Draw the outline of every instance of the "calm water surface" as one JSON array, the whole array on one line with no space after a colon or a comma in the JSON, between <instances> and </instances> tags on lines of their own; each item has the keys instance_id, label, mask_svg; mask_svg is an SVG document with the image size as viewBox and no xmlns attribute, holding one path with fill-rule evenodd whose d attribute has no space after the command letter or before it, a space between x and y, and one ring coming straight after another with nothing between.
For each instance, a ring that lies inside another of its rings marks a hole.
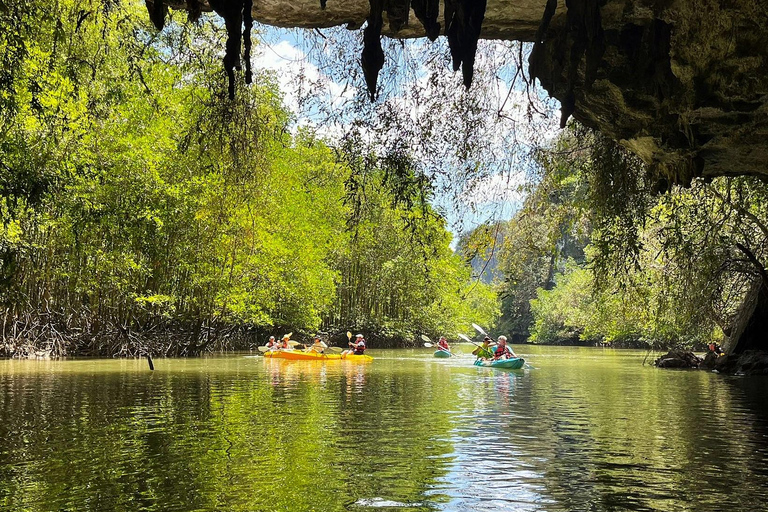
<instances>
[{"instance_id":1,"label":"calm water surface","mask_svg":"<svg viewBox=\"0 0 768 512\"><path fill-rule=\"evenodd\" d=\"M0 511L135 510L374 511L378 510L661 511L768 510L768 378L727 377L704 372L678 372L642 366L644 352L589 348L516 347L535 368L509 371L472 367L469 346L457 348L465 354L448 360L434 359L430 350L369 351L377 359L371 364L269 360L244 355L186 360L155 360L156 372L148 372L146 360L0 361Z\"/></svg>"}]
</instances>

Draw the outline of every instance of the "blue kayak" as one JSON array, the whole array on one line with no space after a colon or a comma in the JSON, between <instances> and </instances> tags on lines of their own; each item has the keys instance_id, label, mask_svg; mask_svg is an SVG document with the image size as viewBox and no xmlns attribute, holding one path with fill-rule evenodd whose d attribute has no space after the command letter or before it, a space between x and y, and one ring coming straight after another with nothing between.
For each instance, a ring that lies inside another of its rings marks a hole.
<instances>
[{"instance_id":1,"label":"blue kayak","mask_svg":"<svg viewBox=\"0 0 768 512\"><path fill-rule=\"evenodd\" d=\"M438 349L438 350L434 352L434 357L441 358L448 358L452 356L453 355L449 352L441 349Z\"/></svg>"},{"instance_id":2,"label":"blue kayak","mask_svg":"<svg viewBox=\"0 0 768 512\"><path fill-rule=\"evenodd\" d=\"M512 369L518 369L522 368L526 361L522 358L510 358L508 359L502 359L494 361L478 359L475 361L474 365L478 366L487 367L499 368Z\"/></svg>"}]
</instances>

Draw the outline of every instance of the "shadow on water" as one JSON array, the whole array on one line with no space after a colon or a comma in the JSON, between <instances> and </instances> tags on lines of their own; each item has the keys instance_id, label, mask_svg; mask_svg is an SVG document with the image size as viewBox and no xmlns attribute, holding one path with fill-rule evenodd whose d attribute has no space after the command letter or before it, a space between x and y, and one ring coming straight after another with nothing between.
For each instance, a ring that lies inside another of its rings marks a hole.
<instances>
[{"instance_id":1,"label":"shadow on water","mask_svg":"<svg viewBox=\"0 0 768 512\"><path fill-rule=\"evenodd\" d=\"M727 378L702 372L673 372L641 367L641 352L569 348L526 348L536 370L503 371L473 367L468 353L446 360L433 359L427 351L379 351L373 364L303 362L239 357L156 361L156 372L148 372L144 361L0 361L0 510L448 510L594 510L722 510L725 504L738 510L768 510L768 430L766 378Z\"/></svg>"}]
</instances>

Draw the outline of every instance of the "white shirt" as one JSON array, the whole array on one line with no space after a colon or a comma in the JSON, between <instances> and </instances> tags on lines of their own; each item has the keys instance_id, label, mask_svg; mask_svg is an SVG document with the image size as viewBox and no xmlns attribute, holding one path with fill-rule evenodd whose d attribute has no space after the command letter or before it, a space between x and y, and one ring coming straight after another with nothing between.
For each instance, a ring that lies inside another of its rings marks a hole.
<instances>
[{"instance_id":1,"label":"white shirt","mask_svg":"<svg viewBox=\"0 0 768 512\"><path fill-rule=\"evenodd\" d=\"M328 347L324 342L320 341L318 342L312 343L314 344L310 347L310 351L321 353L325 350L324 349Z\"/></svg>"}]
</instances>

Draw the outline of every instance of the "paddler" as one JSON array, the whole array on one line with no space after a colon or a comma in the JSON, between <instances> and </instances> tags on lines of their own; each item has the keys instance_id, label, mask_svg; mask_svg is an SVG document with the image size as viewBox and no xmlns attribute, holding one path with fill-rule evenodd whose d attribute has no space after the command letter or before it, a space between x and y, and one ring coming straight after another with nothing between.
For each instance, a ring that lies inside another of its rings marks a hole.
<instances>
[{"instance_id":1,"label":"paddler","mask_svg":"<svg viewBox=\"0 0 768 512\"><path fill-rule=\"evenodd\" d=\"M327 348L327 344L321 341L320 336L316 335L314 338L314 343L306 350L309 352L315 352L323 355L325 349Z\"/></svg>"},{"instance_id":2,"label":"paddler","mask_svg":"<svg viewBox=\"0 0 768 512\"><path fill-rule=\"evenodd\" d=\"M493 358L493 354L492 349L490 345L492 340L489 336L485 336L482 343L482 346L478 346L472 353L472 354L477 356L478 359L488 359Z\"/></svg>"},{"instance_id":3,"label":"paddler","mask_svg":"<svg viewBox=\"0 0 768 512\"><path fill-rule=\"evenodd\" d=\"M266 347L270 350L277 348L277 342L275 338L275 336L270 336L269 341L266 343Z\"/></svg>"},{"instance_id":4,"label":"paddler","mask_svg":"<svg viewBox=\"0 0 768 512\"><path fill-rule=\"evenodd\" d=\"M283 336L282 340L279 344L279 348L282 349L290 349L290 345L289 343L290 339L290 335L287 334Z\"/></svg>"},{"instance_id":5,"label":"paddler","mask_svg":"<svg viewBox=\"0 0 768 512\"><path fill-rule=\"evenodd\" d=\"M503 359L516 358L516 355L507 344L507 340L506 336L501 335L498 339L498 344L493 354L493 359L496 360Z\"/></svg>"},{"instance_id":6,"label":"paddler","mask_svg":"<svg viewBox=\"0 0 768 512\"><path fill-rule=\"evenodd\" d=\"M366 343L364 338L362 334L357 334L354 342L350 341L348 344L350 347L350 349L343 352L342 355L346 355L350 354L357 355L364 355L366 348Z\"/></svg>"},{"instance_id":7,"label":"paddler","mask_svg":"<svg viewBox=\"0 0 768 512\"><path fill-rule=\"evenodd\" d=\"M439 340L438 339L437 347L442 350L450 353L450 349L446 339L445 336L441 336Z\"/></svg>"}]
</instances>

